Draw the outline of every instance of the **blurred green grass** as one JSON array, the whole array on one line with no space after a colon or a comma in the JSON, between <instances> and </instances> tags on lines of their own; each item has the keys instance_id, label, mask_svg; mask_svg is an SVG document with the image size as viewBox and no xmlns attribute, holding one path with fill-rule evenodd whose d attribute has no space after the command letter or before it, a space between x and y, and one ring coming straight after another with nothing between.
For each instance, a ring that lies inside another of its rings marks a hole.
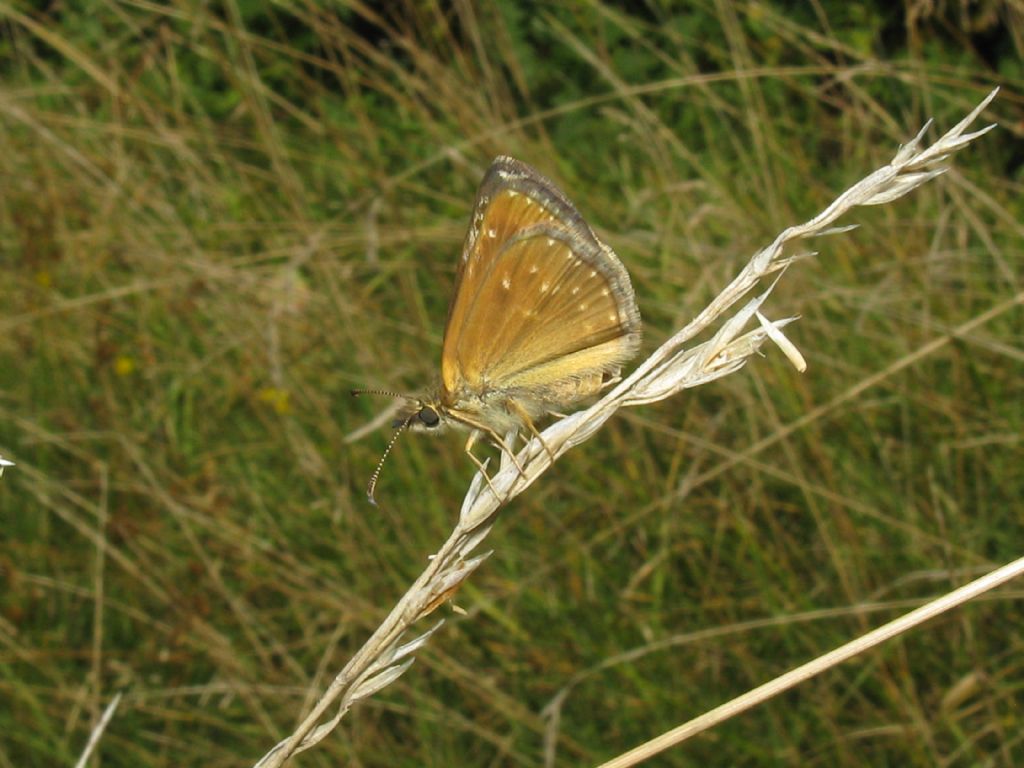
<instances>
[{"instance_id":1,"label":"blurred green grass","mask_svg":"<svg viewBox=\"0 0 1024 768\"><path fill-rule=\"evenodd\" d=\"M820 256L790 268L771 301L773 315L801 314L791 334L812 366L800 376L775 352L731 378L619 418L508 508L491 541L495 554L457 599L469 616L453 615L400 683L351 712L338 733L295 762L304 765L542 765L545 704L580 675L561 707L557 764L582 766L616 754L1020 553L1024 374L1019 306L903 365L928 344L1021 292L1020 11L998 3L916 17L919 6L746 4L651 4L401 3L387 13L354 3L339 8L95 2L76 7L2 5L0 119L0 454L19 463L0 480L0 766L72 765L105 701L118 689L128 692L100 748L103 766L249 765L275 742L380 619L447 534L472 471L457 436L405 438L386 465L374 510L362 494L388 432L345 443L387 403L349 398L351 386L416 390L436 377L445 308L475 186L493 155L508 152L553 175L631 270L651 348L701 308L757 248L880 164L930 116L945 130L997 83L1005 87L990 113L1002 126L958 157L953 171L907 199L856 215L860 230L819 242ZM656 760L655 765L1014 765L1023 762L1019 589L973 605L839 669ZM780 438L786 425L835 400L816 420ZM888 372L862 394L845 396L869 378Z\"/></svg>"}]
</instances>

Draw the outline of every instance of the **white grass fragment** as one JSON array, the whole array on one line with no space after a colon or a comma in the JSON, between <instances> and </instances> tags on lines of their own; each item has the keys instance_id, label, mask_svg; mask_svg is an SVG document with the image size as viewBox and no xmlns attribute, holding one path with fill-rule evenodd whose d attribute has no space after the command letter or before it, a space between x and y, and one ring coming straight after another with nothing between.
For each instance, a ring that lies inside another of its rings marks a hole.
<instances>
[{"instance_id":1,"label":"white grass fragment","mask_svg":"<svg viewBox=\"0 0 1024 768\"><path fill-rule=\"evenodd\" d=\"M768 336L791 362L796 370L801 373L805 372L807 368L806 361L795 345L782 333L781 328L782 323L774 323L768 320L759 310L755 315ZM787 319L791 322L794 318Z\"/></svg>"},{"instance_id":2,"label":"white grass fragment","mask_svg":"<svg viewBox=\"0 0 1024 768\"><path fill-rule=\"evenodd\" d=\"M75 768L85 768L92 754L95 749L118 707L123 695L120 691L112 699L105 709L100 719L92 730L90 736L84 749L75 765ZM6 464L10 467L10 462ZM4 461L0 458L0 462Z\"/></svg>"}]
</instances>

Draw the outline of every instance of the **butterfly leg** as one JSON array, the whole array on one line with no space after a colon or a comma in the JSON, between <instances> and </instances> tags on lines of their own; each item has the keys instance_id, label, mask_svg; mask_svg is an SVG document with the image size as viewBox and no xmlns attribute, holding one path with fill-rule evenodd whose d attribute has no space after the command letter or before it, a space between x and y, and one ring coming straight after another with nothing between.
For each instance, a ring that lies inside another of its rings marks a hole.
<instances>
[{"instance_id":1,"label":"butterfly leg","mask_svg":"<svg viewBox=\"0 0 1024 768\"><path fill-rule=\"evenodd\" d=\"M523 421L530 433L538 439L543 449L547 454L551 462L554 463L555 457L553 453L537 429L525 408L515 400L509 400L508 404L511 410Z\"/></svg>"},{"instance_id":2,"label":"butterfly leg","mask_svg":"<svg viewBox=\"0 0 1024 768\"><path fill-rule=\"evenodd\" d=\"M503 503L504 499L498 492L494 486L486 470L484 463L473 454L472 448L480 432L476 428L470 432L470 435L465 445L465 452L477 468L484 478L494 496L499 503Z\"/></svg>"},{"instance_id":3,"label":"butterfly leg","mask_svg":"<svg viewBox=\"0 0 1024 768\"><path fill-rule=\"evenodd\" d=\"M486 434L497 447L508 455L522 478L526 478L525 470L519 462L513 450L496 431L484 424L463 414L459 414L458 421L471 428L470 436L466 442L465 450L475 464L483 473L493 491L493 487L481 461L472 453L471 449L480 435Z\"/></svg>"},{"instance_id":4,"label":"butterfly leg","mask_svg":"<svg viewBox=\"0 0 1024 768\"><path fill-rule=\"evenodd\" d=\"M606 374L607 378L602 378L599 389L600 392L608 389L622 381L622 377L620 372L616 372L613 374Z\"/></svg>"},{"instance_id":5,"label":"butterfly leg","mask_svg":"<svg viewBox=\"0 0 1024 768\"><path fill-rule=\"evenodd\" d=\"M526 477L525 470L519 462L513 449L506 443L502 437L493 430L485 430L490 438L499 449L505 452L509 457L516 468L520 476L525 479Z\"/></svg>"}]
</instances>

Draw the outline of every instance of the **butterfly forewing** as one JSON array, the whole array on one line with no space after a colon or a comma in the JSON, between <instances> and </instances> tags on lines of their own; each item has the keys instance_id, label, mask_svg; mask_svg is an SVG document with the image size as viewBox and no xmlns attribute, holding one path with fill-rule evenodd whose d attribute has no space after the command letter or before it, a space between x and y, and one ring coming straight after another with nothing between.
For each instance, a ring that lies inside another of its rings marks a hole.
<instances>
[{"instance_id":1,"label":"butterfly forewing","mask_svg":"<svg viewBox=\"0 0 1024 768\"><path fill-rule=\"evenodd\" d=\"M548 181L528 167L509 158L497 158L482 183L459 269L445 334L442 362L442 382L447 393L474 392L528 388L543 397L544 390L556 391L563 381L614 371L638 349L641 323L627 274L610 249L602 245L565 197Z\"/></svg>"}]
</instances>

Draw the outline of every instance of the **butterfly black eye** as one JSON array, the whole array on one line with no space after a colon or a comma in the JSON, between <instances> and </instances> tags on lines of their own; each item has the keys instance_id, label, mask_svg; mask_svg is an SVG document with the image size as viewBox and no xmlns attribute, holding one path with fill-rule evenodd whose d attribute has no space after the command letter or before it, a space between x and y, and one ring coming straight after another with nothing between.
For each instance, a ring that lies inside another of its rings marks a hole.
<instances>
[{"instance_id":1,"label":"butterfly black eye","mask_svg":"<svg viewBox=\"0 0 1024 768\"><path fill-rule=\"evenodd\" d=\"M440 418L436 410L429 407L423 407L418 414L418 418L422 424L428 427L435 427L439 424Z\"/></svg>"}]
</instances>

